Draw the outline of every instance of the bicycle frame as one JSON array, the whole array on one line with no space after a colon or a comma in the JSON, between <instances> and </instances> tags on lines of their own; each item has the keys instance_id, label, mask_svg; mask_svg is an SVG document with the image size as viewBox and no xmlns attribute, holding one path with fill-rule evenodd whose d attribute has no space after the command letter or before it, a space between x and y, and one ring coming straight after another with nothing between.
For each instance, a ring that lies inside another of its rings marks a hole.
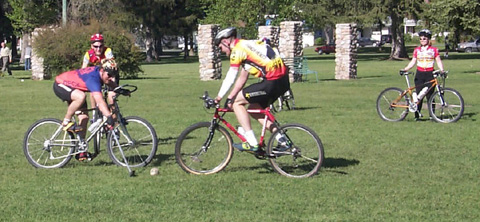
<instances>
[{"instance_id":1,"label":"bicycle frame","mask_svg":"<svg viewBox=\"0 0 480 222\"><path fill-rule=\"evenodd\" d=\"M413 94L413 90L415 90L416 86L411 86L410 83L408 76L410 73L407 72L403 74L405 77L407 85L407 89L402 92L391 104L391 107L407 108L411 108L412 109L412 105L419 105L422 100L425 96L426 94L420 98L419 97L417 102L413 103L411 102L414 101ZM444 87L445 81L443 81L443 85L444 86L440 87L439 81L437 78L442 75L440 75L436 73L433 74L434 79L431 80L423 84L422 86L426 86L430 84L432 85L427 89L427 94L434 88L439 92L441 92L441 88ZM407 101L407 105L397 104L402 98L403 97L407 95L408 93ZM443 104L445 103L442 96L440 96L441 100L441 103ZM417 111L416 107L413 107L413 113ZM441 76L444 77L445 79L445 76Z\"/></svg>"},{"instance_id":2,"label":"bicycle frame","mask_svg":"<svg viewBox=\"0 0 480 222\"><path fill-rule=\"evenodd\" d=\"M57 145L68 147L75 147L78 149L70 155L76 155L85 150L79 151L80 146L85 146L106 126L107 119L103 119L100 124L99 124L92 130L90 135L84 140L80 139L79 135L76 133L76 139L66 139L67 135L72 133L70 132L65 132L62 140L54 140L63 130L63 126L59 126L59 127L48 141L52 141L61 142L61 144L52 144ZM128 144L132 144L134 143L125 126L125 123L118 104L118 92L113 98L113 104L110 104L109 107L113 107L114 112L113 114L117 116L117 122L119 125L118 129L121 134L127 139ZM51 152L50 154L50 159L60 159L64 158L68 155L59 156L55 158ZM86 109L86 112L96 111L98 114L99 112L98 106L94 108ZM79 111L75 112L78 116ZM118 147L121 145L117 143ZM75 118L71 118L75 121Z\"/></svg>"},{"instance_id":3,"label":"bicycle frame","mask_svg":"<svg viewBox=\"0 0 480 222\"><path fill-rule=\"evenodd\" d=\"M247 142L246 141L245 137L240 134L235 127L226 120L223 116L229 112L233 112L233 110L229 108L222 108L216 107L215 112L213 116L212 123L213 128L219 125L219 121L225 125L229 129L243 142ZM256 114L264 114L265 116L260 137L259 146L264 147L265 145L264 141L266 130L266 124L269 119L271 121L278 126L278 123L273 115L270 111L270 107L263 109L246 109L249 114L255 113ZM214 130L211 129L209 137L205 143L203 149L207 150L213 136Z\"/></svg>"}]
</instances>

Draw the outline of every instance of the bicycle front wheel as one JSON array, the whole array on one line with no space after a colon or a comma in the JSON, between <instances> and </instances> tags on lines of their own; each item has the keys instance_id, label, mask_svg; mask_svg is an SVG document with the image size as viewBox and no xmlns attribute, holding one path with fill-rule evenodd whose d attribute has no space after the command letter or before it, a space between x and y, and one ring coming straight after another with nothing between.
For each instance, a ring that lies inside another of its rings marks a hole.
<instances>
[{"instance_id":1,"label":"bicycle front wheel","mask_svg":"<svg viewBox=\"0 0 480 222\"><path fill-rule=\"evenodd\" d=\"M23 150L27 160L30 164L37 168L57 168L62 167L68 163L72 157L75 148L76 140L73 134L67 132L62 130L61 121L57 119L41 119L33 124L28 130L25 135L23 145Z\"/></svg>"},{"instance_id":2,"label":"bicycle front wheel","mask_svg":"<svg viewBox=\"0 0 480 222\"><path fill-rule=\"evenodd\" d=\"M406 118L408 111L408 103L406 99L406 95L402 96L403 91L400 88L393 87L385 89L381 92L377 99L376 106L377 112L382 119L386 121L400 121Z\"/></svg>"},{"instance_id":3,"label":"bicycle front wheel","mask_svg":"<svg viewBox=\"0 0 480 222\"><path fill-rule=\"evenodd\" d=\"M186 172L199 175L204 174L204 175L216 173L224 169L230 161L233 155L232 138L225 128L218 126L211 132L211 122L201 122L190 126L181 133L177 140L175 148L175 154L176 160L180 167Z\"/></svg>"},{"instance_id":4,"label":"bicycle front wheel","mask_svg":"<svg viewBox=\"0 0 480 222\"><path fill-rule=\"evenodd\" d=\"M289 177L299 178L310 177L314 175L319 171L324 159L324 151L322 142L316 133L311 129L300 124L287 124L280 127L276 132L272 134L267 147L267 153L272 156L269 160L274 170L282 175ZM283 134L287 141L282 143L277 141L276 137L279 133Z\"/></svg>"},{"instance_id":5,"label":"bicycle front wheel","mask_svg":"<svg viewBox=\"0 0 480 222\"><path fill-rule=\"evenodd\" d=\"M436 92L430 97L428 102L429 106L429 111L431 118L437 122L444 123L448 123L455 122L459 120L463 114L464 110L464 101L462 97L459 92L453 89L449 88L445 88L440 92Z\"/></svg>"},{"instance_id":6,"label":"bicycle front wheel","mask_svg":"<svg viewBox=\"0 0 480 222\"><path fill-rule=\"evenodd\" d=\"M130 117L125 117L124 122L111 130L107 137L107 152L114 163L119 166L126 166L127 163L129 167L143 167L150 163L157 151L158 141L156 132L151 124L144 119L134 116L128 116ZM126 164L121 151L118 149L123 149L123 153L127 161Z\"/></svg>"}]
</instances>

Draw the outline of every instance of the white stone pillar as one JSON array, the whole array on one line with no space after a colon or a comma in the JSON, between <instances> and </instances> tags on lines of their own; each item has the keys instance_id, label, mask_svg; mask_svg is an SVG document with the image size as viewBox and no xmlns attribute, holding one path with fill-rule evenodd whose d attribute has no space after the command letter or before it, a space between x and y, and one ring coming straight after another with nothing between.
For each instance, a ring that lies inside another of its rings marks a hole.
<instances>
[{"instance_id":1,"label":"white stone pillar","mask_svg":"<svg viewBox=\"0 0 480 222\"><path fill-rule=\"evenodd\" d=\"M355 79L357 76L357 49L356 42L357 44L356 33L356 24L336 24L336 47L335 60L336 64L335 71L335 79L339 80L346 79Z\"/></svg>"},{"instance_id":2,"label":"white stone pillar","mask_svg":"<svg viewBox=\"0 0 480 222\"><path fill-rule=\"evenodd\" d=\"M36 47L32 47L31 65L32 73L32 77L30 77L34 80L41 80L45 79L44 66L43 61L45 60L41 57L39 57L36 51ZM32 45L34 46L34 43L35 39L38 35L43 29L39 28L35 28L32 34Z\"/></svg>"},{"instance_id":3,"label":"white stone pillar","mask_svg":"<svg viewBox=\"0 0 480 222\"><path fill-rule=\"evenodd\" d=\"M270 45L273 47L279 47L279 27L277 26L259 26L258 29L258 39L262 40L260 39L266 38L270 40Z\"/></svg>"},{"instance_id":4,"label":"white stone pillar","mask_svg":"<svg viewBox=\"0 0 480 222\"><path fill-rule=\"evenodd\" d=\"M200 79L204 81L211 80L221 79L222 73L222 65L220 55L221 51L218 47L214 45L214 39L220 28L219 26L214 24L215 25L198 25L198 34L197 38L198 50Z\"/></svg>"},{"instance_id":5,"label":"white stone pillar","mask_svg":"<svg viewBox=\"0 0 480 222\"><path fill-rule=\"evenodd\" d=\"M303 28L303 23L299 21L286 21L280 23L279 44L279 50L284 60L286 66L289 67L290 72L289 74L290 82L293 82L294 78L294 57L303 57L303 46L302 42Z\"/></svg>"}]
</instances>

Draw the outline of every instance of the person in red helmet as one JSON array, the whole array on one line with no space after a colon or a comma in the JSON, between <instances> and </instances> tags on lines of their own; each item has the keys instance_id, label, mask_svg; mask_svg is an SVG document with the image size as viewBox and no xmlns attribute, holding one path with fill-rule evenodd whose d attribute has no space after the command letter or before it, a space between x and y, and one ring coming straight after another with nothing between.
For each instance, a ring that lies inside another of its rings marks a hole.
<instances>
[{"instance_id":1,"label":"person in red helmet","mask_svg":"<svg viewBox=\"0 0 480 222\"><path fill-rule=\"evenodd\" d=\"M114 56L111 48L105 46L104 41L103 35L99 33L95 33L90 37L91 49L86 52L84 56L83 62L81 68L84 68L92 66L96 66L100 65L101 61L109 60L113 60ZM113 103L113 97L114 95L112 86L109 84L107 84L108 94L108 103L111 104ZM92 109L97 105L96 101L91 94L90 97L90 101ZM116 72L115 81L115 85L119 85L119 77L118 72Z\"/></svg>"},{"instance_id":2,"label":"person in red helmet","mask_svg":"<svg viewBox=\"0 0 480 222\"><path fill-rule=\"evenodd\" d=\"M85 67L99 65L100 61L102 61L102 59L113 59L114 57L111 48L105 46L104 43L104 39L102 35L103 34L96 33L91 36L90 41L91 45L91 49L86 52L83 59L82 68L87 68Z\"/></svg>"}]
</instances>

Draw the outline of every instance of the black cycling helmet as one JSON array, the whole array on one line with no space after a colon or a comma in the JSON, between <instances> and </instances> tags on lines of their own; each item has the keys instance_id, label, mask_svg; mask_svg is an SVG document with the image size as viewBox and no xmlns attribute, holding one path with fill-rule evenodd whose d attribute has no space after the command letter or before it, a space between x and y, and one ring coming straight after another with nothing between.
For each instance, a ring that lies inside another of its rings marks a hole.
<instances>
[{"instance_id":1,"label":"black cycling helmet","mask_svg":"<svg viewBox=\"0 0 480 222\"><path fill-rule=\"evenodd\" d=\"M431 31L427 29L424 29L419 32L419 36L423 36L429 38L427 39L431 39L432 33L431 35Z\"/></svg>"},{"instance_id":2,"label":"black cycling helmet","mask_svg":"<svg viewBox=\"0 0 480 222\"><path fill-rule=\"evenodd\" d=\"M226 28L217 33L217 35L215 37L214 43L217 47L219 45L222 39L232 37L232 36L236 37L237 35L237 31L235 27L229 27L227 28Z\"/></svg>"}]
</instances>

